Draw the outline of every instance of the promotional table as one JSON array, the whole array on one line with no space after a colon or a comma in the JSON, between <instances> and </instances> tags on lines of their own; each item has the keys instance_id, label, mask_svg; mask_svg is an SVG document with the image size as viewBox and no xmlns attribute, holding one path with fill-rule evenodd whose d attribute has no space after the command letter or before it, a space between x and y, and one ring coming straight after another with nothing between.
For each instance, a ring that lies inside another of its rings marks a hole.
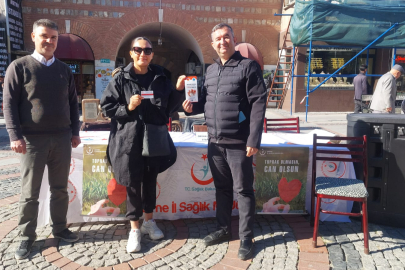
<instances>
[{"instance_id":1,"label":"promotional table","mask_svg":"<svg viewBox=\"0 0 405 270\"><path fill-rule=\"evenodd\" d=\"M214 217L216 205L215 200L215 189L212 177L209 170L207 156L207 142L192 133L185 133L175 132L170 134L176 147L178 156L175 164L157 177L157 206L153 218L171 220L189 218L195 218ZM93 221L101 221L124 218L122 210L119 217L105 217L81 215L83 203L83 151L91 155L98 146L107 145L109 132L80 132L82 144L72 151L71 170L70 170L68 190L69 194L69 208L67 218L69 223ZM306 187L305 208L310 211L311 178L312 158L312 143L313 133L324 136L333 136L333 134L322 130L316 130L308 134L276 133L267 133L262 136L261 150L268 148L279 147L283 148L292 147L309 147L309 153ZM47 179L47 170L45 170L44 179L41 187L38 226L44 225L49 222L49 187ZM355 178L353 165L344 163L336 166L332 176L347 178ZM337 200L329 201L325 200L322 207L329 210L336 210L351 211L352 203ZM90 167L92 172L97 172L101 170L108 170L108 166L98 159L93 159ZM320 220L351 222L346 216L322 215ZM321 169L322 164L317 164L318 175L325 175L325 170ZM235 199L232 215L238 215L237 203ZM122 199L120 203L126 200Z\"/></svg>"}]
</instances>

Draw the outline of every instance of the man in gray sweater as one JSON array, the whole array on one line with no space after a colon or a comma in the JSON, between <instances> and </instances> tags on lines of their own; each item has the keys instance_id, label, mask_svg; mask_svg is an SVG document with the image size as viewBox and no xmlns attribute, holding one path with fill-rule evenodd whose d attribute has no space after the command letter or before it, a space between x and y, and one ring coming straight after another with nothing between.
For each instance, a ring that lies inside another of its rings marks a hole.
<instances>
[{"instance_id":1,"label":"man in gray sweater","mask_svg":"<svg viewBox=\"0 0 405 270\"><path fill-rule=\"evenodd\" d=\"M404 73L404 69L400 65L396 64L392 68L391 70L382 76L379 80L377 84L376 89L373 95L370 107L373 111L373 113L388 113L395 114L395 105L397 89L396 80Z\"/></svg>"},{"instance_id":2,"label":"man in gray sweater","mask_svg":"<svg viewBox=\"0 0 405 270\"><path fill-rule=\"evenodd\" d=\"M21 232L21 242L15 253L15 259L23 259L27 257L36 238L36 232L38 209L38 199L45 165L48 165L48 175L51 194L50 201L50 213L52 221L52 230L55 238L60 238L68 242L75 242L79 238L66 227L66 216L68 208L69 199L67 191L68 178L70 167L71 149L76 147L81 143L79 135L79 116L77 99L73 76L68 66L54 57L58 39L58 27L53 21L42 19L35 22L33 26L32 39L35 44L35 50L33 54L16 60L11 63L6 72L3 97L6 127L10 137L11 149L20 154L21 174L22 178L18 225Z\"/></svg>"}]
</instances>

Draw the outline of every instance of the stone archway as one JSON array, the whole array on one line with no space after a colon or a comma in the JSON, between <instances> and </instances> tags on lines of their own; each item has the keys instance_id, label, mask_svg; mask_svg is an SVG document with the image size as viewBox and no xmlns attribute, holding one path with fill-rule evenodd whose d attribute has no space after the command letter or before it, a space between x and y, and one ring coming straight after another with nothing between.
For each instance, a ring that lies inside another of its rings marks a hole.
<instances>
[{"instance_id":1,"label":"stone archway","mask_svg":"<svg viewBox=\"0 0 405 270\"><path fill-rule=\"evenodd\" d=\"M114 59L117 55L118 49L127 36L135 31L138 26L141 31L153 32L153 35L144 34L147 36L158 36L159 32L156 34L159 24L157 8L144 8L131 13L127 13L109 29L107 29L109 34L103 39L103 49L99 47L100 51L96 48L95 51L96 59L98 59L99 52L106 58ZM213 57L215 57L215 51L212 50L210 43L211 42L209 33L194 17L186 14L182 11L167 9L164 14L164 18L163 27L166 27L168 32L163 28L162 35L163 39L170 39L170 36L165 35L171 33L177 33L178 43L192 39L195 47L199 47L200 52L198 53L193 50L199 57L202 63L206 63L211 62Z\"/></svg>"},{"instance_id":2,"label":"stone archway","mask_svg":"<svg viewBox=\"0 0 405 270\"><path fill-rule=\"evenodd\" d=\"M204 59L203 54L196 39L188 32L183 28L174 24L168 23L162 23L162 27L160 29L160 23L156 22L142 24L129 31L128 31L121 41L117 48L117 59L125 59L125 65L126 64L132 61L129 55L131 42L135 37L144 36L151 40L154 50L154 56L152 63L162 66L172 73L172 80L175 81L178 76L185 73L185 68L189 58L193 54L197 55L194 65L202 68L204 64ZM158 45L158 40L161 35L162 45Z\"/></svg>"}]
</instances>

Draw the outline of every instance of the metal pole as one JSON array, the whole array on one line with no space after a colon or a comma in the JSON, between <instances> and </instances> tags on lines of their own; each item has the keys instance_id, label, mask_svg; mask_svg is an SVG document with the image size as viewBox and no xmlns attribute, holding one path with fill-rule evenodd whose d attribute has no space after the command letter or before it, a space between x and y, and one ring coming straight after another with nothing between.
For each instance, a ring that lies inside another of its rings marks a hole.
<instances>
[{"instance_id":1,"label":"metal pole","mask_svg":"<svg viewBox=\"0 0 405 270\"><path fill-rule=\"evenodd\" d=\"M366 76L368 74L368 70L369 58L369 49L367 49L367 56L366 63L367 67L366 72Z\"/></svg>"},{"instance_id":2,"label":"metal pole","mask_svg":"<svg viewBox=\"0 0 405 270\"><path fill-rule=\"evenodd\" d=\"M392 63L393 67L395 65L396 57L396 48L395 46L393 53L394 53L393 56L393 65Z\"/></svg>"},{"instance_id":3,"label":"metal pole","mask_svg":"<svg viewBox=\"0 0 405 270\"><path fill-rule=\"evenodd\" d=\"M314 92L316 90L323 84L328 80L331 78L342 69L349 63L353 60L357 58L358 56L370 47L378 40L382 37L392 29L398 25L398 23L396 23L391 26L391 27L378 37L372 42L362 50L358 53L351 59L329 76L322 82L308 93L307 94ZM311 44L310 49L311 51L312 46ZM312 38L312 35L311 36Z\"/></svg>"},{"instance_id":4,"label":"metal pole","mask_svg":"<svg viewBox=\"0 0 405 270\"><path fill-rule=\"evenodd\" d=\"M311 25L311 37L309 51L308 66L308 70L307 87L306 104L306 121L307 123L308 110L309 104L308 106L309 95L310 91L309 90L311 74L311 63L312 45L312 22Z\"/></svg>"},{"instance_id":5,"label":"metal pole","mask_svg":"<svg viewBox=\"0 0 405 270\"><path fill-rule=\"evenodd\" d=\"M291 100L290 111L290 115L292 115L293 98L293 91L294 87L293 89L294 81L294 74L295 58L295 46L293 46L293 56L291 76Z\"/></svg>"}]
</instances>

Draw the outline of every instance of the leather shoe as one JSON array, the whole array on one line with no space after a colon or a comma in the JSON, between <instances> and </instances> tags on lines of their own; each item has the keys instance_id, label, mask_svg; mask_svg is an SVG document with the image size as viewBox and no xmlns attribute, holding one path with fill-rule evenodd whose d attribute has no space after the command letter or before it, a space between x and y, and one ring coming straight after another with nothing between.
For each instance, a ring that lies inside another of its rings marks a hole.
<instances>
[{"instance_id":1,"label":"leather shoe","mask_svg":"<svg viewBox=\"0 0 405 270\"><path fill-rule=\"evenodd\" d=\"M209 246L231 240L232 236L231 233L228 232L222 229L221 229L210 234L203 239L205 246Z\"/></svg>"},{"instance_id":2,"label":"leather shoe","mask_svg":"<svg viewBox=\"0 0 405 270\"><path fill-rule=\"evenodd\" d=\"M254 245L252 240L241 240L240 243L240 245L238 253L238 258L240 258L242 260L247 260L252 258L253 254Z\"/></svg>"}]
</instances>

